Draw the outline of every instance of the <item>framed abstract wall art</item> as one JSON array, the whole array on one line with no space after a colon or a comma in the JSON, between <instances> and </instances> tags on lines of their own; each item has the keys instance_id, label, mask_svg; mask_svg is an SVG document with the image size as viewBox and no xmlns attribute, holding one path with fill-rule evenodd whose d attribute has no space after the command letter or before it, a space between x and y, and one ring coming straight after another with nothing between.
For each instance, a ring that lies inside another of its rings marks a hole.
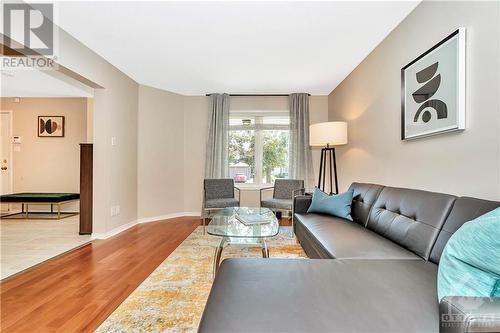
<instances>
[{"instance_id":1,"label":"framed abstract wall art","mask_svg":"<svg viewBox=\"0 0 500 333\"><path fill-rule=\"evenodd\" d=\"M401 140L407 140L459 130L465 129L465 28L460 28L401 69L401 86L402 90L401 107Z\"/></svg>"},{"instance_id":2,"label":"framed abstract wall art","mask_svg":"<svg viewBox=\"0 0 500 333\"><path fill-rule=\"evenodd\" d=\"M64 116L38 116L38 137L64 137L65 133L65 120Z\"/></svg>"}]
</instances>

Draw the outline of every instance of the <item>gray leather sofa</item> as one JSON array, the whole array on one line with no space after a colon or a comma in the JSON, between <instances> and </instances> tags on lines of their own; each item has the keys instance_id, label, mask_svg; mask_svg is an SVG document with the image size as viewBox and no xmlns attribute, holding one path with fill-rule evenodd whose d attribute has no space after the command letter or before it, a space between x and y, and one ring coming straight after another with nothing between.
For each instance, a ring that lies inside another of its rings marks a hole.
<instances>
[{"instance_id":1,"label":"gray leather sofa","mask_svg":"<svg viewBox=\"0 0 500 333\"><path fill-rule=\"evenodd\" d=\"M379 185L354 183L350 186L354 191L352 214L354 222L319 214L306 214L312 197L300 196L295 198L294 233L310 259L302 260L229 259L223 262L214 282L199 328L200 332L500 332L500 299L464 297L445 297L439 305L437 298L437 273L440 256L449 237L464 223L500 206L500 202L496 202L417 190L388 187Z\"/></svg>"}]
</instances>

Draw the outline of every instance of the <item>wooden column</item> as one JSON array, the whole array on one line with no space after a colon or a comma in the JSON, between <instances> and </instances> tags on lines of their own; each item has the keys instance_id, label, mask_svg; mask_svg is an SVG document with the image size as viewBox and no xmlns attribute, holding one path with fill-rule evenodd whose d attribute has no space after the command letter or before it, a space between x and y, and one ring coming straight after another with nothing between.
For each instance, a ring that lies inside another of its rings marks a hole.
<instances>
[{"instance_id":1,"label":"wooden column","mask_svg":"<svg viewBox=\"0 0 500 333\"><path fill-rule=\"evenodd\" d=\"M80 146L80 218L79 235L92 234L93 196L93 144L83 143Z\"/></svg>"}]
</instances>

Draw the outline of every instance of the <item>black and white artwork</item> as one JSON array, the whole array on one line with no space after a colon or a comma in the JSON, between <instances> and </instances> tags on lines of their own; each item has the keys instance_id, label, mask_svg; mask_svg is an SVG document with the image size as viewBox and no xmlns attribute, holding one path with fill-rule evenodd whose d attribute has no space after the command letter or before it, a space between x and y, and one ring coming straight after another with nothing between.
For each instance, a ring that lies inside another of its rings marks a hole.
<instances>
[{"instance_id":1,"label":"black and white artwork","mask_svg":"<svg viewBox=\"0 0 500 333\"><path fill-rule=\"evenodd\" d=\"M452 131L465 129L465 28L460 28L410 63L401 69L402 92L401 137L403 141Z\"/></svg>"}]
</instances>

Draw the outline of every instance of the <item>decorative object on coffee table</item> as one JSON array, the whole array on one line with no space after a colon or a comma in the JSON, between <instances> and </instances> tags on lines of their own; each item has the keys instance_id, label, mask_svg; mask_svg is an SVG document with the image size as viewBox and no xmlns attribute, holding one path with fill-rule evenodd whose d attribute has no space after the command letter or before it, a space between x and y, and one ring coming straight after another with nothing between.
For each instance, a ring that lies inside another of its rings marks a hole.
<instances>
[{"instance_id":1,"label":"decorative object on coffee table","mask_svg":"<svg viewBox=\"0 0 500 333\"><path fill-rule=\"evenodd\" d=\"M322 147L318 182L318 187L325 193L325 183L327 175L327 167L328 169L330 186L330 190L329 194L338 194L338 185L335 150L335 146L344 145L348 143L347 132L347 122L337 121L333 122L327 122L314 124L310 126L310 146ZM333 192L333 178L335 181L335 192Z\"/></svg>"},{"instance_id":2,"label":"decorative object on coffee table","mask_svg":"<svg viewBox=\"0 0 500 333\"><path fill-rule=\"evenodd\" d=\"M401 139L406 140L459 130L465 129L465 28L460 28L401 69L402 98L401 103Z\"/></svg>"}]
</instances>

